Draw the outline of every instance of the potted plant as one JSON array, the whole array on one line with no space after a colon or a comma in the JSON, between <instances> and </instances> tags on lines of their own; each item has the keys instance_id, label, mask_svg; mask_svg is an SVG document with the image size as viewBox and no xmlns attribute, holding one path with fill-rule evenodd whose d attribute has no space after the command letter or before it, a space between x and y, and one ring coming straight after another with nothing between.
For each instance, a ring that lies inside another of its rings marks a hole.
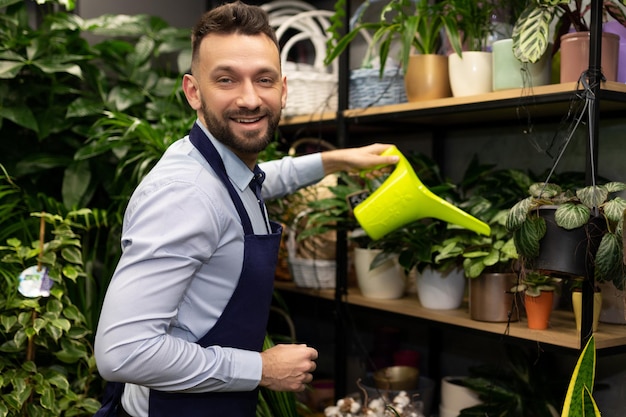
<instances>
[{"instance_id":1,"label":"potted plant","mask_svg":"<svg viewBox=\"0 0 626 417\"><path fill-rule=\"evenodd\" d=\"M581 332L582 303L583 279L579 278L574 278L570 283L572 308L574 315L577 331ZM593 310L592 331L597 331L602 306L603 296L601 292L601 288L596 284L593 288L594 292L593 299Z\"/></svg>"},{"instance_id":2,"label":"potted plant","mask_svg":"<svg viewBox=\"0 0 626 417\"><path fill-rule=\"evenodd\" d=\"M522 278L520 283L511 288L511 292L517 293L521 291L524 295L524 304L528 321L528 327L531 329L543 330L548 328L549 324L549 319L553 308L555 293L559 288L561 282L561 278L557 278L537 271L528 271Z\"/></svg>"},{"instance_id":3,"label":"potted plant","mask_svg":"<svg viewBox=\"0 0 626 417\"><path fill-rule=\"evenodd\" d=\"M405 86L408 99L412 101L450 96L450 92L447 77L447 58L439 53L443 41L441 33L445 32L454 51L461 55L461 43L456 20L448 0L440 2L432 2L428 0L392 0L385 5L380 14L380 20L372 22L362 21L358 15L355 24L343 36L339 33L341 29L342 7L335 7L338 11L332 19L334 23L330 28L333 34L327 48L326 65L335 60L360 33L372 34L364 62L365 67L371 65L372 57L378 57L379 77L383 77L393 43L399 42L399 59L402 70L405 75ZM413 69L419 60L424 61L425 68L430 68L428 75L423 73L424 69L419 69L418 81L414 80ZM430 79L438 80L443 84L438 85L433 82L419 87L415 83L423 83ZM412 54L420 54L422 58L411 59Z\"/></svg>"},{"instance_id":4,"label":"potted plant","mask_svg":"<svg viewBox=\"0 0 626 417\"><path fill-rule=\"evenodd\" d=\"M487 50L487 42L494 29L494 25L491 19L493 13L500 0L494 0L482 2L477 2L473 0L451 0L452 8L458 20L458 29L463 35L464 52L449 55L449 71L450 81L453 97L464 96L486 93L492 91L492 59L491 52Z\"/></svg>"},{"instance_id":5,"label":"potted plant","mask_svg":"<svg viewBox=\"0 0 626 417\"><path fill-rule=\"evenodd\" d=\"M340 172L337 184L328 187L329 194L321 198L310 200L307 204L309 211L305 224L298 236L298 241L303 241L341 230L348 235L350 251L358 285L363 295L370 298L391 299L401 297L405 291L405 275L397 262L397 255L393 253L382 253L381 247L385 245L388 241L387 237L377 240L372 240L359 226L351 212L353 207L358 201L361 195L369 193L374 190L385 177L382 170L381 176L370 176L362 177Z\"/></svg>"},{"instance_id":6,"label":"potted plant","mask_svg":"<svg viewBox=\"0 0 626 417\"><path fill-rule=\"evenodd\" d=\"M537 417L552 417L557 416L558 405L562 398L567 381L557 370L553 359L543 351L540 355L535 354L532 349L527 349L515 344L503 344L504 361L495 365L487 363L469 367L469 376L456 379L461 386L471 389L480 399L481 403L462 409L456 414L460 417L480 416Z\"/></svg>"},{"instance_id":7,"label":"potted plant","mask_svg":"<svg viewBox=\"0 0 626 417\"><path fill-rule=\"evenodd\" d=\"M541 58L536 62L531 63L527 62L522 62L513 54L513 43L512 34L513 26L527 6L529 2L528 0L511 1L504 14L504 20L497 28L498 36L494 40L491 46L493 55L493 90L497 91L506 89L532 87L549 84L551 79L552 71L552 60L550 54L543 54Z\"/></svg>"},{"instance_id":8,"label":"potted plant","mask_svg":"<svg viewBox=\"0 0 626 417\"><path fill-rule=\"evenodd\" d=\"M471 319L482 321L497 322L515 321L519 317L517 304L509 289L517 282L518 257L513 238L513 233L506 229L506 220L508 211L513 204L526 194L526 190L532 182L528 175L518 170L510 169L494 169L494 165L480 164L475 156L468 167L460 184L461 192L467 196L459 207L489 224L492 233L488 236L476 235L469 246L463 251L463 266L466 276L469 280L469 310Z\"/></svg>"},{"instance_id":9,"label":"potted plant","mask_svg":"<svg viewBox=\"0 0 626 417\"><path fill-rule=\"evenodd\" d=\"M530 3L515 23L513 30L513 45L514 55L522 62L537 62L545 53L550 43L551 25L556 24L554 34L552 56L561 48L561 82L577 81L583 70L587 68L588 60L588 48L586 57L577 55L571 64L564 64L566 52L564 42L569 43L568 37L576 35L568 35L571 29L577 34L584 34L584 40L588 45L590 28L585 18L590 9L590 3L583 4L582 0L538 0ZM607 59L610 49L616 56L619 46L619 38L611 34L603 34L602 49L602 68L607 79L615 81L617 73L616 60L612 65ZM625 1L603 0L602 5L603 12L609 15L626 27L626 16L621 5L626 5ZM580 47L571 47L575 50L580 50Z\"/></svg>"},{"instance_id":10,"label":"potted plant","mask_svg":"<svg viewBox=\"0 0 626 417\"><path fill-rule=\"evenodd\" d=\"M507 229L514 232L515 244L519 254L524 258L527 266L542 270L549 270L574 276L588 277L593 269L595 278L600 281L611 280L623 281L624 271L622 258L623 250L619 227L626 205L626 200L613 194L626 189L626 184L619 182L610 182L603 185L587 186L573 191L552 183L535 183L529 187L530 196L516 203L509 212L507 219ZM574 263L567 262L573 256ZM562 233L562 237L557 237L556 233ZM556 252L548 252L554 247Z\"/></svg>"}]
</instances>

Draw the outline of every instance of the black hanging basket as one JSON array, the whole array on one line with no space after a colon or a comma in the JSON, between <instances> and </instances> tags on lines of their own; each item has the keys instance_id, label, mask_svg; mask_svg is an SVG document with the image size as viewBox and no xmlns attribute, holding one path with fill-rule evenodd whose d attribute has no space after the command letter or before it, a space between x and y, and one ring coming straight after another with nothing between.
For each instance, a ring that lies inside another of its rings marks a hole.
<instances>
[{"instance_id":1,"label":"black hanging basket","mask_svg":"<svg viewBox=\"0 0 626 417\"><path fill-rule=\"evenodd\" d=\"M546 222L546 233L540 242L540 252L534 263L534 269L563 274L574 277L593 277L595 256L603 235L606 231L606 224L603 216L592 217L588 223L582 227L571 230L563 229L556 224L555 217L556 207L539 207L539 214Z\"/></svg>"}]
</instances>

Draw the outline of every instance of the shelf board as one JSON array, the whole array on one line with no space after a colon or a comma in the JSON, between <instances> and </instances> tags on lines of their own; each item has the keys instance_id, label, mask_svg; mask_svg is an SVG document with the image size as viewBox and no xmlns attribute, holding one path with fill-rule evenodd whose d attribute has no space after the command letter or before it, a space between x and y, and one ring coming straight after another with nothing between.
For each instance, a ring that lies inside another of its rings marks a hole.
<instances>
[{"instance_id":1,"label":"shelf board","mask_svg":"<svg viewBox=\"0 0 626 417\"><path fill-rule=\"evenodd\" d=\"M573 313L559 310L554 311L551 317L551 327L546 330L536 330L528 329L524 317L521 321L512 323L507 327L507 323L498 323L482 322L471 319L466 305L459 309L451 310L438 310L428 309L421 306L416 295L406 296L400 299L386 300L381 300L364 297L357 288L350 288L344 301L349 304L398 314L444 324L532 341L549 344L565 348L580 349L580 335L576 328ZM626 326L600 323L598 330L595 334L596 349L614 348L626 344ZM322 290L296 287L293 283L276 281L274 288L334 301L334 289L328 289Z\"/></svg>"},{"instance_id":2,"label":"shelf board","mask_svg":"<svg viewBox=\"0 0 626 417\"><path fill-rule=\"evenodd\" d=\"M337 117L337 112L325 112L323 113L309 114L303 115L287 116L283 116L281 119L280 126L283 127L307 125L318 123L325 123L334 122Z\"/></svg>"},{"instance_id":3,"label":"shelf board","mask_svg":"<svg viewBox=\"0 0 626 417\"><path fill-rule=\"evenodd\" d=\"M460 97L450 97L438 99L346 110L342 113L350 126L374 124L381 122L394 122L400 124L419 124L433 126L448 126L452 124L475 124L487 122L500 122L524 119L529 115L536 119L560 117L566 115L572 99L583 91L574 81L570 83L552 84L523 89L514 89L502 90L479 95ZM603 82L600 91L600 107L603 114L626 111L626 84L615 82ZM317 123L329 125L333 123L337 115L334 111L319 114L303 115L282 118L281 127L305 126Z\"/></svg>"}]
</instances>

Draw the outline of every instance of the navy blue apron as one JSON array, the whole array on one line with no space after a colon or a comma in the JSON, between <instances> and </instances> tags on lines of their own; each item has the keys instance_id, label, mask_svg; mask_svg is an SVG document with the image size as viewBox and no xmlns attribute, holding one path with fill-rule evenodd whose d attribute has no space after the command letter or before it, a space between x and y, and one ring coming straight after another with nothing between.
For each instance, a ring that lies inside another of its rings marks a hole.
<instances>
[{"instance_id":1,"label":"navy blue apron","mask_svg":"<svg viewBox=\"0 0 626 417\"><path fill-rule=\"evenodd\" d=\"M190 133L190 140L209 163L227 189L240 217L244 231L244 255L242 271L234 293L217 322L197 343L204 347L216 345L260 352L262 349L272 296L275 272L282 229L279 224L271 221L272 233L265 235L255 235L248 215L241 200L227 176L225 168L218 152L199 126L195 124ZM194 393L150 391L149 417L170 417L174 416L199 417L227 416L232 417L255 417L258 397L258 388L253 391Z\"/></svg>"}]
</instances>

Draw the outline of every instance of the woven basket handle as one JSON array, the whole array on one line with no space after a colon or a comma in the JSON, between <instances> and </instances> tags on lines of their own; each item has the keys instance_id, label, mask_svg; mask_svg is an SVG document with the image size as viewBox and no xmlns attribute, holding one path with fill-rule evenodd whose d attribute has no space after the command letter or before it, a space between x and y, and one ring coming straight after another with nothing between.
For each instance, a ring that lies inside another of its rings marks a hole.
<instances>
[{"instance_id":1,"label":"woven basket handle","mask_svg":"<svg viewBox=\"0 0 626 417\"><path fill-rule=\"evenodd\" d=\"M313 67L317 70L322 72L326 72L326 67L324 64L324 60L326 53L326 42L328 39L327 31L330 26L329 18L333 15L333 11L323 10L311 10L302 12L284 19L276 31L276 37L280 40L288 29L294 29L300 32L288 39L281 52L281 63L284 65L287 61L287 57L290 49L298 42L304 40L310 40L314 47L315 51L315 58ZM330 68L333 74L338 74L338 64L335 60Z\"/></svg>"}]
</instances>

